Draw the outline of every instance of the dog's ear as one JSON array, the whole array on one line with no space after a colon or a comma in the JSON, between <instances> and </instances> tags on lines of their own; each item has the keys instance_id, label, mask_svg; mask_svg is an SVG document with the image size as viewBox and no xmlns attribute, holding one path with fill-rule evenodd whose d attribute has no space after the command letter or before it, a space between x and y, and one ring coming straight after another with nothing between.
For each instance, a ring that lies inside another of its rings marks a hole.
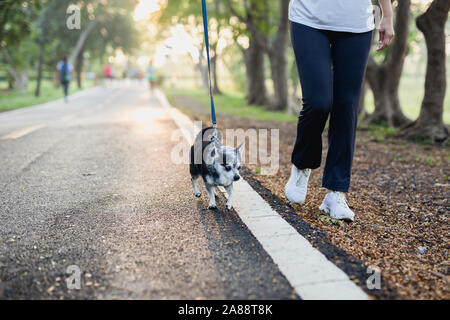
<instances>
[{"instance_id":1,"label":"dog's ear","mask_svg":"<svg viewBox=\"0 0 450 320\"><path fill-rule=\"evenodd\" d=\"M245 145L245 141L241 143L235 150L237 154L240 154L238 155L242 158Z\"/></svg>"}]
</instances>

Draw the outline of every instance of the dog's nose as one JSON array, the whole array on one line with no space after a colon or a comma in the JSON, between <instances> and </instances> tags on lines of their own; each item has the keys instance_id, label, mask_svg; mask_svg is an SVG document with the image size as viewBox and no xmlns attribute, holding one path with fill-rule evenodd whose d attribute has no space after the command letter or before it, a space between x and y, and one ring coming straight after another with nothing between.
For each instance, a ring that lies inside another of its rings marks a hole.
<instances>
[{"instance_id":1,"label":"dog's nose","mask_svg":"<svg viewBox=\"0 0 450 320\"><path fill-rule=\"evenodd\" d=\"M234 181L238 181L240 178L240 176L239 175L235 175L234 177Z\"/></svg>"}]
</instances>

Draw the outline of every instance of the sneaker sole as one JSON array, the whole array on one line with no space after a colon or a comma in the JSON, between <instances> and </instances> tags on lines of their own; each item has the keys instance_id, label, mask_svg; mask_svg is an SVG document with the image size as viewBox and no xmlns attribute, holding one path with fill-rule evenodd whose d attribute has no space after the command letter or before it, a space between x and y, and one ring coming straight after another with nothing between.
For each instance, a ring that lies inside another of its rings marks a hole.
<instances>
[{"instance_id":1,"label":"sneaker sole","mask_svg":"<svg viewBox=\"0 0 450 320\"><path fill-rule=\"evenodd\" d=\"M298 204L303 204L305 202L306 198L305 196L305 199L302 201L297 201L291 200L287 194L286 189L286 187L284 191L285 196L288 200L288 201Z\"/></svg>"},{"instance_id":2,"label":"sneaker sole","mask_svg":"<svg viewBox=\"0 0 450 320\"><path fill-rule=\"evenodd\" d=\"M323 203L322 203L319 208L319 210L323 211L328 214L330 214L330 209Z\"/></svg>"},{"instance_id":3,"label":"sneaker sole","mask_svg":"<svg viewBox=\"0 0 450 320\"><path fill-rule=\"evenodd\" d=\"M288 188L289 182L284 188L284 195L286 198L287 199L291 202L299 204L304 204L306 200L306 195L305 198L305 199L301 200L303 201L296 201L289 198L287 190Z\"/></svg>"},{"instance_id":4,"label":"sneaker sole","mask_svg":"<svg viewBox=\"0 0 450 320\"><path fill-rule=\"evenodd\" d=\"M349 222L353 222L355 220L347 217L342 218L338 218L331 216L329 207L322 203L318 209L330 215L330 217L334 219L341 220Z\"/></svg>"}]
</instances>

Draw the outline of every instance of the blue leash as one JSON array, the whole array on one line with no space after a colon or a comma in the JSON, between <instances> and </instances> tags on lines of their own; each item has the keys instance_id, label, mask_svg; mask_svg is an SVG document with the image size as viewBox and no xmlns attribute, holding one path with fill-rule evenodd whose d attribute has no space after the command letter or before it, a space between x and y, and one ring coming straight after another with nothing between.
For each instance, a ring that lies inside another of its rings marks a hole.
<instances>
[{"instance_id":1,"label":"blue leash","mask_svg":"<svg viewBox=\"0 0 450 320\"><path fill-rule=\"evenodd\" d=\"M208 68L209 84L210 97L211 107L211 113L212 123L215 128L216 126L216 119L214 101L212 89L211 71L210 60L209 45L208 28L207 15L206 4L206 0L202 0L202 11L203 17L204 33L205 43L207 55Z\"/></svg>"}]
</instances>

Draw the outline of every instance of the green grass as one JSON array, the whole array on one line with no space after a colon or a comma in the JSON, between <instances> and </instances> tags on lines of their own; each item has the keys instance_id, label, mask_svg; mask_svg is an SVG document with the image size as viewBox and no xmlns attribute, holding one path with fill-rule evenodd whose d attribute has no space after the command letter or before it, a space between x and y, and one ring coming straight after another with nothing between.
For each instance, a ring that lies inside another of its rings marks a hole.
<instances>
[{"instance_id":1,"label":"green grass","mask_svg":"<svg viewBox=\"0 0 450 320\"><path fill-rule=\"evenodd\" d=\"M283 112L272 111L260 106L251 106L246 103L244 95L236 94L224 94L214 96L217 115L218 114L223 114L264 121L297 121L297 116L290 115ZM198 89L163 89L170 102L174 105L174 99L178 97L188 97L197 103L197 107L205 112L209 112L210 106L209 95L204 90Z\"/></svg>"},{"instance_id":2,"label":"green grass","mask_svg":"<svg viewBox=\"0 0 450 320\"><path fill-rule=\"evenodd\" d=\"M215 97L216 113L221 114L264 121L283 121L296 122L298 118L293 115L289 115L283 112L272 111L267 109L262 106L251 106L247 105L244 95L238 93L217 95ZM199 115L199 113L206 114L210 113L210 105L209 96L203 89L185 88L162 88L171 103L187 114L192 116ZM366 124L362 121L359 121L358 130L367 131L367 136L371 141L389 143L392 137L395 137L399 132L399 128L392 128L383 123L375 124ZM407 108L404 113L411 118L417 117L419 111L414 110L414 108ZM417 92L412 91L408 101L412 104L418 96ZM450 123L450 114L446 107L445 115ZM193 102L196 106L189 106L189 99ZM372 110L373 108L373 96L369 96L372 100ZM181 103L179 101L184 99L185 101ZM419 142L426 143L426 141L416 141ZM370 100L368 106L370 111Z\"/></svg>"},{"instance_id":3,"label":"green grass","mask_svg":"<svg viewBox=\"0 0 450 320\"><path fill-rule=\"evenodd\" d=\"M6 91L0 91L0 112L34 105L43 103L62 98L63 94L62 88L54 86L53 82L49 80L43 80L41 86L41 93L39 97L34 97L35 86L35 82L30 82L26 92ZM81 90L77 88L77 87L75 82L72 81L69 90L69 94L72 94ZM83 88L88 88L94 85L93 81L89 81L85 80L83 83Z\"/></svg>"},{"instance_id":4,"label":"green grass","mask_svg":"<svg viewBox=\"0 0 450 320\"><path fill-rule=\"evenodd\" d=\"M296 121L298 117L278 112L270 111L259 106L249 106L247 105L243 94L235 93L229 93L215 97L217 112L226 114L239 116L247 118L270 121L275 120L286 121ZM424 94L423 78L406 75L402 77L399 90L399 96L402 109L406 116L412 120L414 120L418 117ZM163 89L170 100L177 96L185 96L191 98L197 102L201 108L205 108L205 111L209 110L209 98L205 91L198 89ZM444 102L444 113L443 117L445 123L450 123L450 94L447 92ZM374 111L374 98L371 90L369 90L366 99L366 107L368 112Z\"/></svg>"},{"instance_id":5,"label":"green grass","mask_svg":"<svg viewBox=\"0 0 450 320\"><path fill-rule=\"evenodd\" d=\"M397 128L388 127L386 124L366 124L359 120L358 129L361 130L367 131L367 136L373 141L379 142L383 142L387 140L388 138L396 135L399 133L399 129Z\"/></svg>"}]
</instances>

